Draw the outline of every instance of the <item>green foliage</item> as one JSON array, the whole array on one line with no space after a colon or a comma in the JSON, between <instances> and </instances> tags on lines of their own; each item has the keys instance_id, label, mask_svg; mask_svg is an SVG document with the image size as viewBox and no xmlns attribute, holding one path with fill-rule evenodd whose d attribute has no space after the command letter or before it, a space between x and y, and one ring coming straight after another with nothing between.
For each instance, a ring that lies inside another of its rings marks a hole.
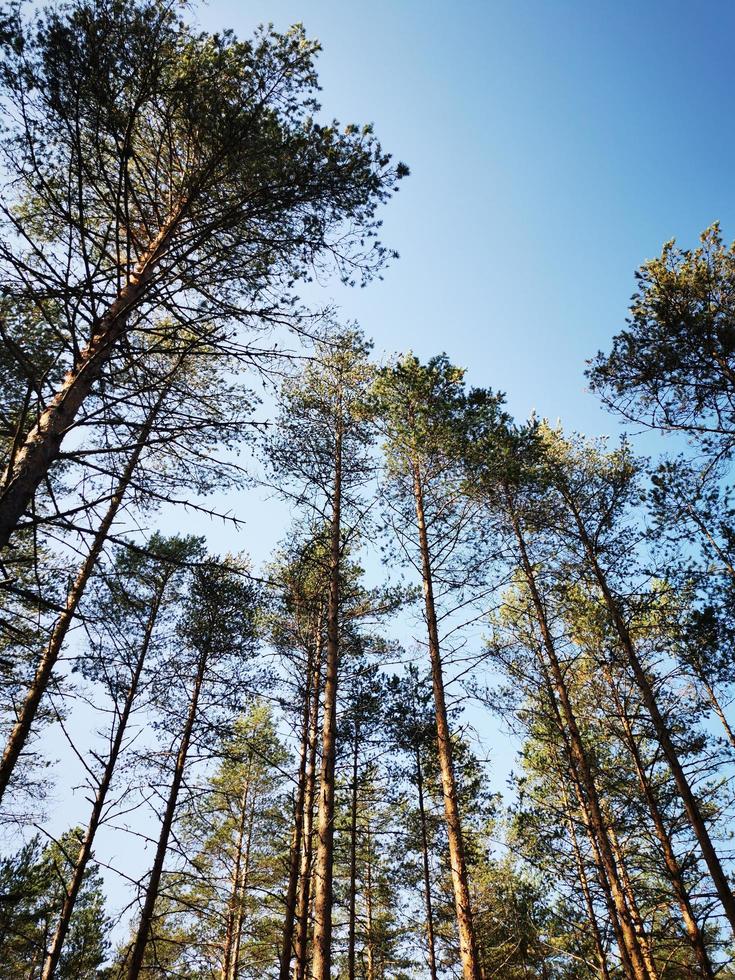
<instances>
[{"instance_id":1,"label":"green foliage","mask_svg":"<svg viewBox=\"0 0 735 980\"><path fill-rule=\"evenodd\" d=\"M40 977L46 944L56 925L56 920L82 832L77 828L64 833L59 840L43 846L40 837L35 837L15 854L0 860L0 955L4 977L24 977L35 980ZM100 974L99 969L107 957L110 921L105 912L102 879L98 869L92 866L87 872L75 908L57 972L59 980L95 980Z\"/></svg>"}]
</instances>

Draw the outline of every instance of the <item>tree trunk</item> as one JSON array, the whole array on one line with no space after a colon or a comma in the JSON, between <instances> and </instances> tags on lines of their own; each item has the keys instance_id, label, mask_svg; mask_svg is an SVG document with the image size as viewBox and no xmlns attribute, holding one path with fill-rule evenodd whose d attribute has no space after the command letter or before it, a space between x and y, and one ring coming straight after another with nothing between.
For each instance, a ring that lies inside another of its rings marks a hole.
<instances>
[{"instance_id":1,"label":"tree trunk","mask_svg":"<svg viewBox=\"0 0 735 980\"><path fill-rule=\"evenodd\" d=\"M234 866L232 876L232 884L230 898L228 905L228 914L221 975L222 980L230 980L231 975L231 964L233 960L233 951L235 944L235 929L237 917L237 907L239 899L239 895L245 826L247 818L247 808L250 783L251 765L249 764L245 783L240 802L240 810Z\"/></svg>"},{"instance_id":2,"label":"tree trunk","mask_svg":"<svg viewBox=\"0 0 735 980\"><path fill-rule=\"evenodd\" d=\"M358 768L359 726L356 722L354 732L352 770L350 835L350 863L349 896L348 945L348 980L355 980L355 967L356 963L355 952L356 926L357 862L357 822L358 800Z\"/></svg>"},{"instance_id":3,"label":"tree trunk","mask_svg":"<svg viewBox=\"0 0 735 980\"><path fill-rule=\"evenodd\" d=\"M603 980L610 980L610 976L606 952L602 941L602 937L582 854L574 825L574 820L566 791L563 789L563 798L566 811L568 829L577 868L577 874L582 892L584 897L589 925L591 929L598 961L600 974Z\"/></svg>"},{"instance_id":4,"label":"tree trunk","mask_svg":"<svg viewBox=\"0 0 735 980\"><path fill-rule=\"evenodd\" d=\"M138 439L112 496L106 512L95 535L88 555L78 572L72 587L69 591L64 609L55 622L48 644L37 667L33 681L25 697L16 722L9 736L0 765L0 801L3 796L19 757L26 743L41 700L46 689L61 652L63 644L89 580L95 568L113 523L128 489L143 450L147 443L153 426L170 387L168 384L159 395L144 422Z\"/></svg>"},{"instance_id":5,"label":"tree trunk","mask_svg":"<svg viewBox=\"0 0 735 980\"><path fill-rule=\"evenodd\" d=\"M609 886L624 942L623 949L627 950L633 977L637 980L650 980L637 936L635 932L618 873L597 790L589 765L585 748L570 699L563 673L557 657L554 641L546 619L546 613L537 586L534 572L527 552L524 538L511 499L507 498L509 513L518 546L521 565L528 587L551 674L551 682L560 706L564 724L562 731L566 731L572 763L584 795L584 803L590 822L590 829L595 841Z\"/></svg>"},{"instance_id":6,"label":"tree trunk","mask_svg":"<svg viewBox=\"0 0 735 980\"><path fill-rule=\"evenodd\" d=\"M184 212L184 201L180 203L144 253L117 297L100 319L88 344L73 367L68 371L59 389L26 437L22 446L0 481L0 549L6 546L12 533L32 501L36 491L58 454L63 440L84 401L99 378L116 345L125 331L130 313L146 294L158 263L165 254Z\"/></svg>"},{"instance_id":7,"label":"tree trunk","mask_svg":"<svg viewBox=\"0 0 735 980\"><path fill-rule=\"evenodd\" d=\"M173 778L161 827L156 853L147 888L140 920L126 970L126 980L138 980L146 948L148 942L165 859L187 758L192 732L197 714L198 703L207 663L207 654L205 650L200 656L190 704L177 755Z\"/></svg>"},{"instance_id":8,"label":"tree trunk","mask_svg":"<svg viewBox=\"0 0 735 980\"><path fill-rule=\"evenodd\" d=\"M715 974L694 911L683 877L682 870L677 859L659 807L655 792L647 775L628 713L622 701L609 668L605 667L606 680L614 698L617 715L623 727L625 741L634 764L635 771L655 829L662 850L666 870L679 905L687 934L703 977L713 979Z\"/></svg>"},{"instance_id":9,"label":"tree trunk","mask_svg":"<svg viewBox=\"0 0 735 980\"><path fill-rule=\"evenodd\" d=\"M422 859L424 886L424 892L427 918L426 920L427 950L431 980L437 980L437 974L433 914L429 857L429 849L423 785L423 773L421 763L420 751L417 746L416 753L416 764L418 799L422 842Z\"/></svg>"},{"instance_id":10,"label":"tree trunk","mask_svg":"<svg viewBox=\"0 0 735 980\"><path fill-rule=\"evenodd\" d=\"M646 931L644 922L637 904L637 901L626 863L624 851L618 839L613 821L610 817L608 808L603 803L603 812L605 812L611 847L617 865L621 883L632 923L637 937L640 950L647 971L652 980L659 980L659 974L652 955L650 938Z\"/></svg>"},{"instance_id":11,"label":"tree trunk","mask_svg":"<svg viewBox=\"0 0 735 980\"><path fill-rule=\"evenodd\" d=\"M75 863L71 880L67 886L58 924L51 944L46 953L41 980L52 980L57 968L70 923L75 904L91 854L96 833L101 820L107 795L121 749L127 725L133 706L163 597L170 575L162 577L161 583L153 599L142 642L113 739L109 756L96 791L90 817Z\"/></svg>"},{"instance_id":12,"label":"tree trunk","mask_svg":"<svg viewBox=\"0 0 735 980\"><path fill-rule=\"evenodd\" d=\"M316 853L314 873L314 920L312 974L313 980L331 980L331 951L333 884L334 795L336 747L336 715L339 648L339 620L341 553L342 442L341 428L338 422L335 443L334 476L330 541L330 575L327 617L327 655L324 690L322 748Z\"/></svg>"},{"instance_id":13,"label":"tree trunk","mask_svg":"<svg viewBox=\"0 0 735 980\"><path fill-rule=\"evenodd\" d=\"M458 926L461 960L464 980L482 980L472 918L472 912L452 755L452 750L445 696L439 637L433 591L432 569L424 511L423 491L419 466L414 462L413 477L415 504L421 557L424 600L432 674L438 749L456 914Z\"/></svg>"},{"instance_id":14,"label":"tree trunk","mask_svg":"<svg viewBox=\"0 0 735 980\"><path fill-rule=\"evenodd\" d=\"M230 970L227 980L237 980L239 969L240 952L245 914L245 900L249 886L250 870L250 861L255 810L255 800L251 804L241 881L239 884L235 918L233 925L233 938L234 938Z\"/></svg>"},{"instance_id":15,"label":"tree trunk","mask_svg":"<svg viewBox=\"0 0 735 980\"><path fill-rule=\"evenodd\" d=\"M309 916L311 897L312 864L314 835L313 831L316 765L316 756L318 743L322 648L321 618L322 614L320 609L315 662L315 676L312 694L311 711L309 726L309 754L306 774L301 859L299 874L299 888L296 917L297 924L294 948L295 959L294 980L304 980L306 975Z\"/></svg>"},{"instance_id":16,"label":"tree trunk","mask_svg":"<svg viewBox=\"0 0 735 980\"><path fill-rule=\"evenodd\" d=\"M294 804L294 827L289 859L289 875L286 896L286 906L279 974L279 980L288 980L293 950L297 895L302 844L307 773L307 758L309 750L309 723L311 712L311 699L314 676L314 660L317 644L309 649L307 660L307 672L303 703L300 759L296 798ZM320 631L320 623L316 631Z\"/></svg>"},{"instance_id":17,"label":"tree trunk","mask_svg":"<svg viewBox=\"0 0 735 980\"><path fill-rule=\"evenodd\" d=\"M375 980L375 967L373 923L372 867L372 852L369 816L366 831L366 846L367 854L366 877L366 980Z\"/></svg>"},{"instance_id":18,"label":"tree trunk","mask_svg":"<svg viewBox=\"0 0 735 980\"><path fill-rule=\"evenodd\" d=\"M578 527L580 537L593 573L596 579L645 706L652 721L656 735L670 769L701 852L732 930L735 934L735 897L710 837L706 823L678 756L666 723L659 709L653 689L641 662L625 622L597 559L596 553L573 501L567 500Z\"/></svg>"},{"instance_id":19,"label":"tree trunk","mask_svg":"<svg viewBox=\"0 0 735 980\"><path fill-rule=\"evenodd\" d=\"M729 723L722 707L717 697L713 686L701 671L697 671L698 676L706 692L710 704L717 715L723 727L731 747L735 750L735 735Z\"/></svg>"}]
</instances>

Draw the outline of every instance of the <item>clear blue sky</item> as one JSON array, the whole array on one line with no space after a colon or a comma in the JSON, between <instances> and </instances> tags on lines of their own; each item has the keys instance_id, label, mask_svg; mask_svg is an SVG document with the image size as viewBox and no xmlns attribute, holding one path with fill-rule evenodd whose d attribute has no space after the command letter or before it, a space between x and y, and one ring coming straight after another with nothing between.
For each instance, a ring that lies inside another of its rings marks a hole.
<instances>
[{"instance_id":1,"label":"clear blue sky","mask_svg":"<svg viewBox=\"0 0 735 980\"><path fill-rule=\"evenodd\" d=\"M381 351L410 348L425 356L444 349L470 372L471 382L507 390L512 410L524 416L532 409L590 433L617 429L584 390L583 363L623 325L635 267L671 236L690 246L704 227L719 218L726 236L735 237L733 170L735 135L731 121L734 73L735 6L732 2L532 0L462 0L440 3L435 0L250 0L212 0L197 16L207 29L230 27L245 36L257 22L271 20L279 29L299 20L324 46L320 70L324 111L344 121L373 122L384 147L409 164L413 173L385 214L385 240L402 254L382 282L365 290L327 289L349 318L357 318Z\"/></svg>"}]
</instances>

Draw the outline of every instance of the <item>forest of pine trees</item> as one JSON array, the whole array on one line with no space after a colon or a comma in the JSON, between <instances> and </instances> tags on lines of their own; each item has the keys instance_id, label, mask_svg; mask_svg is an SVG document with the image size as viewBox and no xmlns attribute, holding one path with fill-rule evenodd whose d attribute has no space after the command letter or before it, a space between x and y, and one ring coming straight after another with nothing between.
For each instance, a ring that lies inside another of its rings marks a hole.
<instances>
[{"instance_id":1,"label":"forest of pine trees","mask_svg":"<svg viewBox=\"0 0 735 980\"><path fill-rule=\"evenodd\" d=\"M4 8L0 24L2 102L0 236L0 737L0 980L412 980L683 980L735 977L735 497L735 253L714 224L691 251L670 242L638 271L627 325L587 364L587 384L613 416L646 438L645 457L632 440L589 437L538 417L514 420L500 391L471 386L449 354L379 356L359 326L305 306L299 284L326 276L365 286L396 256L380 237L381 214L409 171L382 148L371 128L320 123L315 44L299 26L283 34L264 26L247 39L201 32L165 0L72 0L61 7ZM248 513L220 501L245 499L243 489L266 500L279 544L266 563L248 557ZM210 517L224 525L233 550L213 550L205 535ZM505 790L492 772L509 744L518 752Z\"/></svg>"}]
</instances>

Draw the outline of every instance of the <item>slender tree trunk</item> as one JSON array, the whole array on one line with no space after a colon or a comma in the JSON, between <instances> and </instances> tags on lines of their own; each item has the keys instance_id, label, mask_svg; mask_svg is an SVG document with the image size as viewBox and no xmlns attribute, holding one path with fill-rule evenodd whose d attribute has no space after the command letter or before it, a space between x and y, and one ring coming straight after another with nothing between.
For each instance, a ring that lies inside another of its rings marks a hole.
<instances>
[{"instance_id":1,"label":"slender tree trunk","mask_svg":"<svg viewBox=\"0 0 735 980\"><path fill-rule=\"evenodd\" d=\"M177 755L174 772L162 823L155 857L148 884L141 916L133 945L130 952L125 975L127 980L138 980L150 934L165 859L183 777L192 733L197 714L198 704L207 664L207 653L205 649L200 655L189 708Z\"/></svg>"},{"instance_id":2,"label":"slender tree trunk","mask_svg":"<svg viewBox=\"0 0 735 980\"><path fill-rule=\"evenodd\" d=\"M61 652L66 637L90 577L93 573L114 521L130 484L142 452L148 442L153 426L170 387L168 384L158 397L142 425L139 436L109 503L107 510L94 537L89 553L79 570L67 597L64 609L55 622L48 644L39 662L33 680L20 709L17 720L9 736L0 765L0 801L4 794L15 766L29 736L37 711Z\"/></svg>"},{"instance_id":3,"label":"slender tree trunk","mask_svg":"<svg viewBox=\"0 0 735 980\"><path fill-rule=\"evenodd\" d=\"M638 938L635 932L618 873L596 785L590 769L585 748L570 699L563 672L559 663L553 638L547 622L545 610L537 586L534 572L527 552L524 538L510 498L508 500L509 514L517 541L522 568L528 587L551 673L551 681L560 706L572 761L584 793L585 806L590 820L590 828L599 852L624 940L624 947L627 951L634 980L650 980Z\"/></svg>"},{"instance_id":4,"label":"slender tree trunk","mask_svg":"<svg viewBox=\"0 0 735 980\"><path fill-rule=\"evenodd\" d=\"M610 980L610 976L606 953L602 940L602 936L598 921L591 890L581 850L577 836L566 790L563 787L563 797L566 813L568 830L577 868L577 875L585 902L589 924L592 934L599 966L599 970L602 980Z\"/></svg>"},{"instance_id":5,"label":"slender tree trunk","mask_svg":"<svg viewBox=\"0 0 735 980\"><path fill-rule=\"evenodd\" d=\"M372 850L369 817L366 828L366 846L367 854L366 879L366 980L375 980L375 967L373 921L373 898L372 875Z\"/></svg>"},{"instance_id":6,"label":"slender tree trunk","mask_svg":"<svg viewBox=\"0 0 735 980\"><path fill-rule=\"evenodd\" d=\"M240 802L240 811L237 834L237 839L230 897L228 904L228 913L221 974L222 980L230 980L231 972L232 954L235 943L234 939L239 895L245 826L247 819L247 808L250 785L251 766L249 765Z\"/></svg>"},{"instance_id":7,"label":"slender tree trunk","mask_svg":"<svg viewBox=\"0 0 735 980\"><path fill-rule=\"evenodd\" d=\"M675 853L659 807L657 798L645 769L633 728L627 711L622 701L609 668L605 666L605 674L608 685L613 695L617 714L623 728L625 742L634 764L635 771L661 847L667 873L680 908L683 922L702 975L713 980L715 974L694 911L683 877L682 870Z\"/></svg>"},{"instance_id":8,"label":"slender tree trunk","mask_svg":"<svg viewBox=\"0 0 735 980\"><path fill-rule=\"evenodd\" d=\"M307 670L303 704L301 748L296 798L294 804L294 827L289 859L289 875L286 896L286 906L279 974L279 980L288 980L293 952L297 897L302 846L307 774L307 760L309 749L309 723L311 712L311 698L314 679L314 661L316 645L309 649L307 660ZM318 624L317 631L321 630Z\"/></svg>"},{"instance_id":9,"label":"slender tree trunk","mask_svg":"<svg viewBox=\"0 0 735 980\"><path fill-rule=\"evenodd\" d=\"M652 954L650 937L645 929L645 925L638 906L636 896L628 870L624 850L620 843L607 806L603 804L609 835L610 843L616 862L624 895L644 963L647 971L652 980L659 980L659 974Z\"/></svg>"},{"instance_id":10,"label":"slender tree trunk","mask_svg":"<svg viewBox=\"0 0 735 980\"><path fill-rule=\"evenodd\" d=\"M602 892L604 896L610 922L617 942L622 968L625 976L633 980L640 976L640 970L643 962L637 943L637 938L630 924L623 926L623 920L627 912L622 890L617 874L617 869L613 864L612 868L602 853L601 844L584 790L570 742L557 702L553 684L544 667L549 693L557 726L561 736L569 765L572 782L582 820L594 858L594 864ZM560 772L560 780L563 786L564 775Z\"/></svg>"},{"instance_id":11,"label":"slender tree trunk","mask_svg":"<svg viewBox=\"0 0 735 980\"><path fill-rule=\"evenodd\" d=\"M242 877L239 887L235 918L233 928L233 935L234 939L230 970L227 980L237 980L239 969L240 952L245 915L245 899L249 888L250 870L250 862L255 810L255 800L251 805L243 866Z\"/></svg>"},{"instance_id":12,"label":"slender tree trunk","mask_svg":"<svg viewBox=\"0 0 735 980\"><path fill-rule=\"evenodd\" d=\"M427 825L424 796L423 774L419 747L416 751L416 766L418 799L422 844L422 859L426 913L427 950L431 980L437 980L437 973L432 900Z\"/></svg>"},{"instance_id":13,"label":"slender tree trunk","mask_svg":"<svg viewBox=\"0 0 735 980\"><path fill-rule=\"evenodd\" d=\"M297 924L294 948L295 957L294 980L304 980L306 975L309 917L311 902L312 863L314 836L313 832L316 764L316 756L318 744L320 699L321 695L322 625L322 613L320 609L315 662L315 676L312 695L309 742L309 754L306 774L302 844L296 919Z\"/></svg>"},{"instance_id":14,"label":"slender tree trunk","mask_svg":"<svg viewBox=\"0 0 735 980\"><path fill-rule=\"evenodd\" d=\"M422 567L422 574L434 698L438 749L456 915L458 926L461 960L464 980L481 980L481 971L472 918L472 912L453 762L451 740L445 696L439 637L434 599L431 562L424 510L423 491L419 466L414 462L413 483Z\"/></svg>"},{"instance_id":15,"label":"slender tree trunk","mask_svg":"<svg viewBox=\"0 0 735 980\"><path fill-rule=\"evenodd\" d=\"M707 825L680 761L667 725L659 709L654 691L638 655L626 624L597 559L597 555L573 501L567 500L578 527L579 534L589 562L636 682L643 702L652 721L657 738L668 764L691 826L699 844L700 850L732 930L735 934L735 896L710 837Z\"/></svg>"},{"instance_id":16,"label":"slender tree trunk","mask_svg":"<svg viewBox=\"0 0 735 980\"><path fill-rule=\"evenodd\" d=\"M52 980L58 965L76 901L92 851L95 836L101 820L107 795L121 750L128 722L138 690L140 680L147 656L164 593L171 577L165 574L153 599L140 650L136 661L112 742L109 756L97 787L89 821L76 858L71 879L67 886L58 923L52 942L46 953L42 973L42 980Z\"/></svg>"},{"instance_id":17,"label":"slender tree trunk","mask_svg":"<svg viewBox=\"0 0 735 980\"><path fill-rule=\"evenodd\" d=\"M354 733L352 771L350 835L350 864L349 897L348 946L348 980L355 980L355 967L356 963L355 952L356 923L357 865L357 822L358 800L358 760L359 726L356 722Z\"/></svg>"},{"instance_id":18,"label":"slender tree trunk","mask_svg":"<svg viewBox=\"0 0 735 980\"><path fill-rule=\"evenodd\" d=\"M707 679L701 671L698 671L698 676L707 694L707 698L721 723L731 747L735 749L735 734L732 729L716 694L713 686Z\"/></svg>"},{"instance_id":19,"label":"slender tree trunk","mask_svg":"<svg viewBox=\"0 0 735 980\"><path fill-rule=\"evenodd\" d=\"M330 980L333 888L334 793L336 746L336 714L339 648L339 621L341 553L342 444L341 426L338 421L335 442L334 476L330 541L330 577L327 616L327 654L324 691L322 746L316 852L314 874L314 918L312 972L313 980Z\"/></svg>"},{"instance_id":20,"label":"slender tree trunk","mask_svg":"<svg viewBox=\"0 0 735 980\"><path fill-rule=\"evenodd\" d=\"M145 295L154 276L156 266L165 254L182 217L185 204L181 202L144 253L117 297L100 319L90 340L75 364L67 373L59 389L28 434L0 481L0 549L6 546L12 533L30 504L38 487L58 455L63 440L84 401L99 378L114 349L126 329L129 315Z\"/></svg>"}]
</instances>

